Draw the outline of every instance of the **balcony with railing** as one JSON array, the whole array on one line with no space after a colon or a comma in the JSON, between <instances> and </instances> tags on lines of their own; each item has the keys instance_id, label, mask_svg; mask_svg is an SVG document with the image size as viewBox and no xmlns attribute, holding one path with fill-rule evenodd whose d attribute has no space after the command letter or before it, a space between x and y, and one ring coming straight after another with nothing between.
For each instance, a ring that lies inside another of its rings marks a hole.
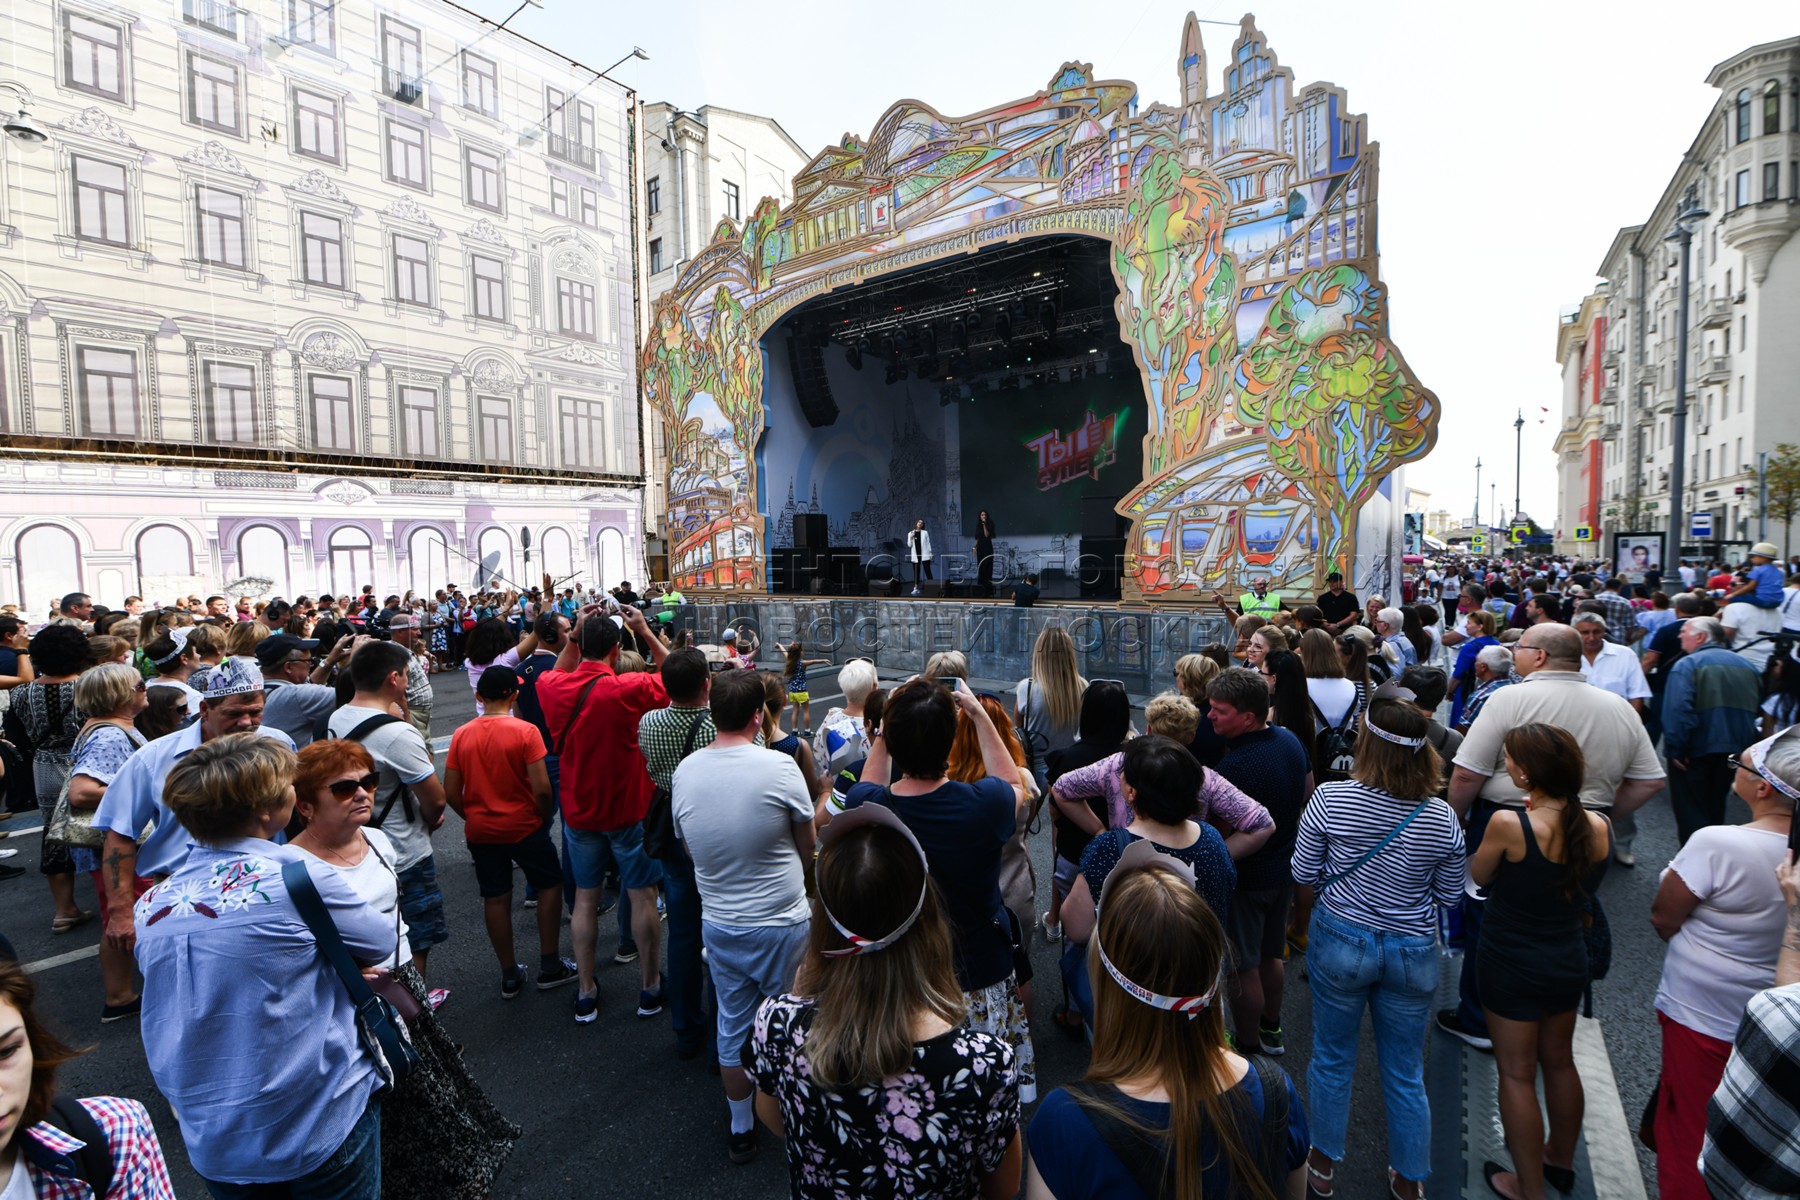
<instances>
[{"instance_id":1,"label":"balcony with railing","mask_svg":"<svg viewBox=\"0 0 1800 1200\"><path fill-rule=\"evenodd\" d=\"M1718 329L1729 325L1732 316L1730 300L1726 298L1712 298L1701 301L1698 325L1703 329Z\"/></svg>"},{"instance_id":2,"label":"balcony with railing","mask_svg":"<svg viewBox=\"0 0 1800 1200\"><path fill-rule=\"evenodd\" d=\"M238 8L225 0L183 0L183 17L186 22L235 38L237 34Z\"/></svg>"},{"instance_id":3,"label":"balcony with railing","mask_svg":"<svg viewBox=\"0 0 1800 1200\"><path fill-rule=\"evenodd\" d=\"M423 77L403 69L385 66L382 69L382 84L384 92L393 99L403 104L418 106L423 106L425 91Z\"/></svg>"},{"instance_id":4,"label":"balcony with railing","mask_svg":"<svg viewBox=\"0 0 1800 1200\"><path fill-rule=\"evenodd\" d=\"M1721 384L1729 380L1731 374L1730 357L1725 355L1710 355L1698 359L1695 368L1696 382L1701 385Z\"/></svg>"},{"instance_id":5,"label":"balcony with railing","mask_svg":"<svg viewBox=\"0 0 1800 1200\"><path fill-rule=\"evenodd\" d=\"M569 136L552 132L548 137L547 151L551 156L588 170L594 170L596 159L596 151L594 147Z\"/></svg>"}]
</instances>

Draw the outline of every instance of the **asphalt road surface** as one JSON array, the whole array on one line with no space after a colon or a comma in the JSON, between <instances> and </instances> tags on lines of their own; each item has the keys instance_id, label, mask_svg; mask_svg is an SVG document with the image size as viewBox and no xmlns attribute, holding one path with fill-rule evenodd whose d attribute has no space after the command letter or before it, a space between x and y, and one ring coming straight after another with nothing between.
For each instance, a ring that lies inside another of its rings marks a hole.
<instances>
[{"instance_id":1,"label":"asphalt road surface","mask_svg":"<svg viewBox=\"0 0 1800 1200\"><path fill-rule=\"evenodd\" d=\"M466 1059L501 1109L525 1131L496 1187L496 1196L782 1196L787 1182L781 1143L763 1131L759 1158L742 1167L728 1163L723 1089L704 1063L678 1061L666 1016L640 1021L634 1013L639 967L611 965L617 922L601 919L601 1008L598 1022L581 1027L572 1022L573 988L501 1000L498 967L481 928L481 903L455 814L434 838L452 939L431 954L431 983L453 993L438 1018L466 1048ZM1667 799L1658 797L1640 814L1636 870L1611 869L1602 891L1616 943L1611 975L1595 987L1595 1013L1611 1069L1588 1070L1590 1144L1599 1122L1611 1122L1576 1195L1655 1196L1653 1159L1625 1136L1622 1119L1633 1128L1656 1078L1660 1043L1652 1007L1663 949L1646 919L1660 871L1676 848ZM178 1127L148 1074L135 1019L101 1026L96 921L62 937L50 934L51 901L38 873L38 837L32 834L0 839L29 874L0 883L0 931L11 939L41 985L40 1009L67 1038L92 1050L63 1069L63 1087L73 1095L118 1094L142 1100L155 1118L179 1197L205 1196L185 1154ZM1490 1061L1431 1031L1428 1048L1435 1136L1433 1196L1482 1195L1479 1156L1496 1136ZM1365 1023L1345 1161L1338 1173L1339 1194L1351 1200L1385 1196L1386 1134L1372 1038ZM1080 1076L1088 1055L1049 1020L1061 990L1056 947L1037 932L1032 949L1037 985L1034 1031L1041 1093ZM1307 987L1298 958L1289 965L1285 1019L1288 1053L1281 1061L1304 1096L1310 1025ZM433 731L440 743L474 712L466 678L459 673L437 676ZM1048 831L1033 836L1041 910L1048 898ZM836 700L832 672L815 672L814 721ZM514 918L519 947L535 946L534 915L519 907ZM0 826L0 833L36 827L36 814L22 814ZM1445 957L1446 985L1453 995L1457 958ZM91 888L85 879L76 885L80 904L92 908ZM1734 799L1733 822L1748 815Z\"/></svg>"}]
</instances>

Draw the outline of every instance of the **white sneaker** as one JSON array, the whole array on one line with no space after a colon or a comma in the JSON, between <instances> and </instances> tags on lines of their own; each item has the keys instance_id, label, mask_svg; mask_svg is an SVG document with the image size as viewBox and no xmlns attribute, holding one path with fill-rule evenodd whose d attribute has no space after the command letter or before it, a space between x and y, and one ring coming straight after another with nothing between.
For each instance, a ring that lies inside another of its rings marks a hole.
<instances>
[{"instance_id":1,"label":"white sneaker","mask_svg":"<svg viewBox=\"0 0 1800 1200\"><path fill-rule=\"evenodd\" d=\"M919 596L921 593L919 588L916 585L912 590L910 594L913 596Z\"/></svg>"},{"instance_id":2,"label":"white sneaker","mask_svg":"<svg viewBox=\"0 0 1800 1200\"><path fill-rule=\"evenodd\" d=\"M1062 941L1062 931L1060 923L1053 923L1050 918L1050 914L1047 912L1041 916L1041 925L1048 942L1055 943Z\"/></svg>"}]
</instances>

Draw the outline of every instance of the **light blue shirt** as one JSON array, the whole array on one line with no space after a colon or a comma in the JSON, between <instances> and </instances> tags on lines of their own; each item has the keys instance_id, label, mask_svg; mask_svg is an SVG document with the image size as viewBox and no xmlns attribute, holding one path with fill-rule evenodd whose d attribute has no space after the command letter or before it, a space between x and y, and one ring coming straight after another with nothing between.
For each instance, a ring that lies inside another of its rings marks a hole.
<instances>
[{"instance_id":1,"label":"light blue shirt","mask_svg":"<svg viewBox=\"0 0 1800 1200\"><path fill-rule=\"evenodd\" d=\"M1393 645L1400 658L1400 666L1402 670L1408 666L1417 665L1417 653L1411 641L1402 633L1390 636L1387 640L1389 644Z\"/></svg>"},{"instance_id":2,"label":"light blue shirt","mask_svg":"<svg viewBox=\"0 0 1800 1200\"><path fill-rule=\"evenodd\" d=\"M137 962L145 980L140 1028L153 1081L177 1114L192 1165L205 1180L241 1184L289 1181L317 1168L332 1156L358 1121L382 1080L358 1039L350 997L288 895L281 873L283 863L303 862L346 946L358 962L377 963L396 951L395 923L360 896L339 872L294 848L259 839L235 839L214 847L196 845L170 876L140 897L135 908Z\"/></svg>"},{"instance_id":3,"label":"light blue shirt","mask_svg":"<svg viewBox=\"0 0 1800 1200\"><path fill-rule=\"evenodd\" d=\"M149 743L130 757L107 788L93 824L134 840L154 821L155 827L140 849L135 871L142 877L171 873L187 858L190 842L189 834L162 801L165 782L175 763L202 743L201 723L195 722L184 728ZM265 724L256 730L261 736L273 738L293 750L293 740L283 732Z\"/></svg>"}]
</instances>

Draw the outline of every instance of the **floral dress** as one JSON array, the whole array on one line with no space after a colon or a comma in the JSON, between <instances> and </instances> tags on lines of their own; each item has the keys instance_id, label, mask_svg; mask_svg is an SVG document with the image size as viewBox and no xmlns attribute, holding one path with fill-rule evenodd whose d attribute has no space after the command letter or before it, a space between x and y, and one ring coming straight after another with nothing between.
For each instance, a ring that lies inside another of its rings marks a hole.
<instances>
[{"instance_id":1,"label":"floral dress","mask_svg":"<svg viewBox=\"0 0 1800 1200\"><path fill-rule=\"evenodd\" d=\"M40 872L45 875L70 874L74 869L68 845L49 841L47 836L56 802L70 771L73 742L86 722L86 716L74 703L74 680L58 683L34 681L14 690L7 724L16 726L34 751L33 780L45 831L40 860Z\"/></svg>"},{"instance_id":2,"label":"floral dress","mask_svg":"<svg viewBox=\"0 0 1800 1200\"><path fill-rule=\"evenodd\" d=\"M85 775L108 787L125 763L138 748L145 744L143 734L109 723L97 723L86 738L79 741L79 751L74 758L70 770L70 776ZM101 868L98 851L85 847L70 847L75 870L79 872L95 872Z\"/></svg>"},{"instance_id":3,"label":"floral dress","mask_svg":"<svg viewBox=\"0 0 1800 1200\"><path fill-rule=\"evenodd\" d=\"M849 1093L824 1091L813 1083L804 1048L817 1008L806 998L784 995L764 1001L756 1016L753 1037L754 1067L758 1088L778 1101L785 1124L791 1195L802 1200L881 1200L888 1197L974 1197L979 1195L981 1176L998 1167L1018 1129L1020 1106L1011 1048L1001 1039L964 1026L915 1044L912 1067L902 1074Z\"/></svg>"}]
</instances>

